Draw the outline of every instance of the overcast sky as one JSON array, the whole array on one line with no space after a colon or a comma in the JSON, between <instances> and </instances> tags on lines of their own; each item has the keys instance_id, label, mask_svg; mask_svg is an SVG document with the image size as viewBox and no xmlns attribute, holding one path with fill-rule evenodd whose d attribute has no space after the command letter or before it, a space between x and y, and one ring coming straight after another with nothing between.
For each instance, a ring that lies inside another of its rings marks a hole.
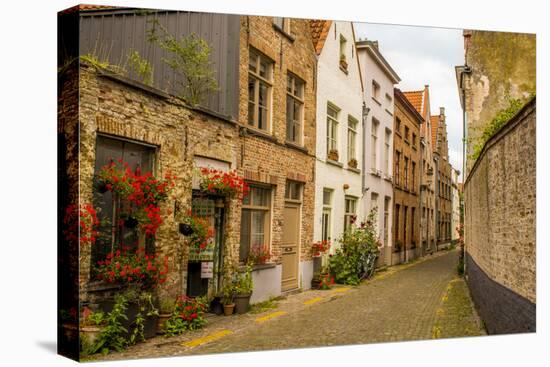
<instances>
[{"instance_id":1,"label":"overcast sky","mask_svg":"<svg viewBox=\"0 0 550 367\"><path fill-rule=\"evenodd\" d=\"M439 113L439 107L445 107L449 147L450 162L454 168L462 171L462 114L456 81L454 66L464 64L462 29L452 29L364 23L354 23L355 31L357 39L379 40L379 49L383 55L402 80L398 86L402 91L417 90L423 89L425 84L430 85L430 103L432 116Z\"/></svg>"}]
</instances>

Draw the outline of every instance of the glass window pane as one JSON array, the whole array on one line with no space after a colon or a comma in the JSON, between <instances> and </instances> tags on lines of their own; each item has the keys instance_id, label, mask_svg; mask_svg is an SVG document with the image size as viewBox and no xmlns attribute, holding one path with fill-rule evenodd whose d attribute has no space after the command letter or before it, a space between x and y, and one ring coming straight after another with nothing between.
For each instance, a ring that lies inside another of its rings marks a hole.
<instances>
[{"instance_id":1,"label":"glass window pane","mask_svg":"<svg viewBox=\"0 0 550 367\"><path fill-rule=\"evenodd\" d=\"M323 204L325 205L329 205L331 204L331 200L332 192L331 190L324 189L326 190L323 190Z\"/></svg>"},{"instance_id":2,"label":"glass window pane","mask_svg":"<svg viewBox=\"0 0 550 367\"><path fill-rule=\"evenodd\" d=\"M251 52L250 51L249 58L249 70L255 73L257 72L257 60L258 56L255 54Z\"/></svg>"}]
</instances>

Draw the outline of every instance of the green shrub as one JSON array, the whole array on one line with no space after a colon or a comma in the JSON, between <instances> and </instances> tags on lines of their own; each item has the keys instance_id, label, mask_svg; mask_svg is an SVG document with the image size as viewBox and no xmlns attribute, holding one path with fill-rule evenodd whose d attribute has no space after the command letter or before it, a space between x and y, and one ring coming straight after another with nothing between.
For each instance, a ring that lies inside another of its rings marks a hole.
<instances>
[{"instance_id":1,"label":"green shrub","mask_svg":"<svg viewBox=\"0 0 550 367\"><path fill-rule=\"evenodd\" d=\"M341 284L356 285L361 281L362 274L364 274L367 261L371 256L378 256L378 240L375 226L377 210L373 209L369 214L367 221L362 223L359 227L351 226L348 230L343 233L342 237L339 241L342 246L336 250L335 254L330 257L329 262L330 271L334 276L336 282Z\"/></svg>"}]
</instances>

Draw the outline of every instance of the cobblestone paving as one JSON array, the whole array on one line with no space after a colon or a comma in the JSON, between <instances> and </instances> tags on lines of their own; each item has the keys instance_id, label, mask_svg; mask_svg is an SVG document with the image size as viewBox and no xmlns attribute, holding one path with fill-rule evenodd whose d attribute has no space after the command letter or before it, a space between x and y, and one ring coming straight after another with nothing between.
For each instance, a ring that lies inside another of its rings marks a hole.
<instances>
[{"instance_id":1,"label":"cobblestone paving","mask_svg":"<svg viewBox=\"0 0 550 367\"><path fill-rule=\"evenodd\" d=\"M458 336L463 330L465 335L479 335L479 329L472 328L473 313L468 294L465 299L463 290L452 294L453 302L445 304L442 299L450 295L448 286L455 278L457 251L450 251L438 254L407 265L392 267L378 274L371 280L356 287L338 287L328 291L309 291L290 296L278 302L277 308L258 314L248 314L229 317L217 316L210 317L208 326L202 330L171 338L158 337L132 347L123 352L93 359L121 359L263 350L309 347L427 339L435 337ZM434 336L434 329L443 325L446 331ZM463 316L453 317L453 311L462 312ZM442 308L447 316L442 318ZM468 325L457 325L453 323L464 323Z\"/></svg>"},{"instance_id":2,"label":"cobblestone paving","mask_svg":"<svg viewBox=\"0 0 550 367\"><path fill-rule=\"evenodd\" d=\"M486 335L486 332L474 309L467 285L463 278L457 277L449 283L445 293L442 298L440 306L436 312L436 321L432 331L432 337L437 338L448 338L457 337Z\"/></svg>"}]
</instances>

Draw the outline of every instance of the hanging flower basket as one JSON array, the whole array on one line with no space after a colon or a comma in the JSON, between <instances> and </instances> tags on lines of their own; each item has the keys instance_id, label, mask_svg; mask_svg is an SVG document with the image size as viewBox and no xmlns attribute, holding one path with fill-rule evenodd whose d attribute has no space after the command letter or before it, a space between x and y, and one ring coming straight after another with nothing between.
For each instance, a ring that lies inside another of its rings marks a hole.
<instances>
[{"instance_id":1,"label":"hanging flower basket","mask_svg":"<svg viewBox=\"0 0 550 367\"><path fill-rule=\"evenodd\" d=\"M243 177L239 176L236 171L223 172L219 170L206 168L200 168L201 180L199 186L202 191L209 194L233 197L237 196L242 198L247 195L249 189Z\"/></svg>"},{"instance_id":2,"label":"hanging flower basket","mask_svg":"<svg viewBox=\"0 0 550 367\"><path fill-rule=\"evenodd\" d=\"M187 236L193 235L194 231L192 227L192 226L187 223L179 223L179 231L182 235Z\"/></svg>"}]
</instances>

